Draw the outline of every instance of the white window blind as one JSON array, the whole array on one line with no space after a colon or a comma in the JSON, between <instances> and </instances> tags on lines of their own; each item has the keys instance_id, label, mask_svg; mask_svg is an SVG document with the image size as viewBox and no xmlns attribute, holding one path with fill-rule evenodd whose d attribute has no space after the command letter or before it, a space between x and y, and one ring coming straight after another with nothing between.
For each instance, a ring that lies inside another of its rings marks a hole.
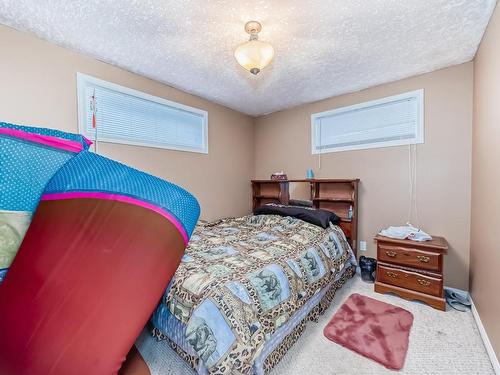
<instances>
[{"instance_id":1,"label":"white window blind","mask_svg":"<svg viewBox=\"0 0 500 375\"><path fill-rule=\"evenodd\" d=\"M368 102L311 115L312 143L312 154L393 146L421 143L424 143L423 96L423 90L419 90Z\"/></svg>"},{"instance_id":2,"label":"white window blind","mask_svg":"<svg viewBox=\"0 0 500 375\"><path fill-rule=\"evenodd\" d=\"M208 115L206 111L183 105L82 74L77 74L78 95L79 131L89 139L95 140L97 135L97 141L127 144L203 153L208 153ZM94 114L91 96L95 96L95 112ZM95 127L92 121L95 113Z\"/></svg>"}]
</instances>

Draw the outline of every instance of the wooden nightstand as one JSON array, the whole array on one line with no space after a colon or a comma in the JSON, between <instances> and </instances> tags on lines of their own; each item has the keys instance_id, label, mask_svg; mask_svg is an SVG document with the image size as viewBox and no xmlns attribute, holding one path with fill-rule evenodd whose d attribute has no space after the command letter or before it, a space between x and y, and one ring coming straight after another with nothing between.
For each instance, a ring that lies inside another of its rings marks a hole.
<instances>
[{"instance_id":1,"label":"wooden nightstand","mask_svg":"<svg viewBox=\"0 0 500 375\"><path fill-rule=\"evenodd\" d=\"M446 302L444 297L443 278L443 258L447 251L448 247L447 241L441 237L433 237L432 241L419 242L408 240L395 239L378 235L374 237L377 244L377 269L374 290L380 293L392 292L407 300L420 300L437 309L446 311Z\"/></svg>"}]
</instances>

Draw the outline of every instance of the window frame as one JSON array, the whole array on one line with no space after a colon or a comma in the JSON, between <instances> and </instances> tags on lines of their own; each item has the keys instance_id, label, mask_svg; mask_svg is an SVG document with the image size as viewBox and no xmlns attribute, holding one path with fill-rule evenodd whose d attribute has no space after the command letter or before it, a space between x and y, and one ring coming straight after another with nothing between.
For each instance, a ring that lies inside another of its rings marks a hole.
<instances>
[{"instance_id":1,"label":"window frame","mask_svg":"<svg viewBox=\"0 0 500 375\"><path fill-rule=\"evenodd\" d=\"M424 89L420 89L366 102L365 102L317 113L313 113L311 116L311 152L313 155L337 152L372 149L377 148L382 148L415 144L424 144L424 104ZM411 98L417 99L417 116L416 137L411 139L392 140L388 141L345 146L336 147L317 150L315 142L316 140L316 121L321 118L345 112L371 107L376 105L385 104Z\"/></svg>"},{"instance_id":2,"label":"window frame","mask_svg":"<svg viewBox=\"0 0 500 375\"><path fill-rule=\"evenodd\" d=\"M175 102L137 90L133 89L97 78L83 73L77 72L77 100L78 122L78 132L94 142L95 138L93 135L86 132L88 106L86 102L85 89L88 84L102 87L110 90L153 102L173 108L198 115L202 117L202 134L203 144L201 148L196 148L184 146L170 145L162 145L145 142L130 140L115 139L107 137L101 137L98 133L97 141L101 142L139 146L169 150L208 154L208 112L200 109Z\"/></svg>"}]
</instances>

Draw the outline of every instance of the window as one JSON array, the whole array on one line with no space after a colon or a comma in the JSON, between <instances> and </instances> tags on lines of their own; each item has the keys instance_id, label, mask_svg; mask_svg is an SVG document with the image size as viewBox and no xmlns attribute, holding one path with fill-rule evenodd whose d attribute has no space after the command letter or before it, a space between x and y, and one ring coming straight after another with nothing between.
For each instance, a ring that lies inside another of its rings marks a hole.
<instances>
[{"instance_id":1,"label":"window","mask_svg":"<svg viewBox=\"0 0 500 375\"><path fill-rule=\"evenodd\" d=\"M82 74L77 73L79 132L90 139L95 140L97 132L97 141L136 145L202 153L208 153L208 115L206 111L201 110L183 105Z\"/></svg>"},{"instance_id":2,"label":"window","mask_svg":"<svg viewBox=\"0 0 500 375\"><path fill-rule=\"evenodd\" d=\"M423 143L424 139L424 131L423 90L419 90L368 102L311 115L312 143L312 154L344 151Z\"/></svg>"}]
</instances>

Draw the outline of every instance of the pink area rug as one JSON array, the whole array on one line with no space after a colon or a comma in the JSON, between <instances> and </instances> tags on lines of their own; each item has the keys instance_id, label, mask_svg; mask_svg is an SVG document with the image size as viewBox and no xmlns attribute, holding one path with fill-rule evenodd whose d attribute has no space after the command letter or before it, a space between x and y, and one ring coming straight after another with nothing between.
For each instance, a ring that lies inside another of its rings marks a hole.
<instances>
[{"instance_id":1,"label":"pink area rug","mask_svg":"<svg viewBox=\"0 0 500 375\"><path fill-rule=\"evenodd\" d=\"M375 360L389 369L400 370L403 366L408 348L410 331L413 321L413 315L408 311L390 304L385 303L378 300L357 294L352 294L338 310L324 329L324 335L331 340L368 358Z\"/></svg>"}]
</instances>

